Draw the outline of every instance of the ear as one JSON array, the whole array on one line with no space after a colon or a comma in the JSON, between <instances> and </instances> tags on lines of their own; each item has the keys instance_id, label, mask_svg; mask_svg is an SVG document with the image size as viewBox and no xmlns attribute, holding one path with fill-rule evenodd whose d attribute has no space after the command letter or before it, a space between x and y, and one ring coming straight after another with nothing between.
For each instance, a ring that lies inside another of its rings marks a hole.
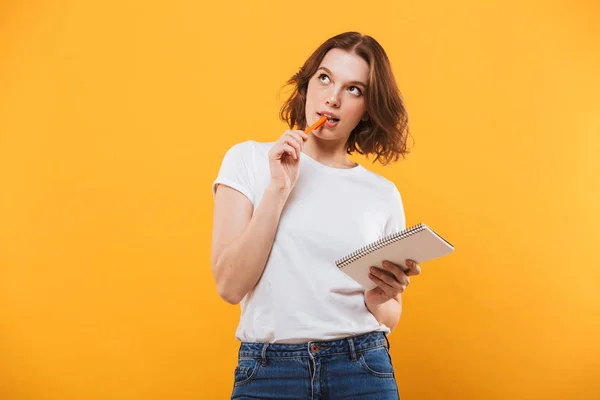
<instances>
[{"instance_id":1,"label":"ear","mask_svg":"<svg viewBox=\"0 0 600 400\"><path fill-rule=\"evenodd\" d=\"M363 121L368 121L369 119L369 117L367 113L365 113L361 119Z\"/></svg>"}]
</instances>

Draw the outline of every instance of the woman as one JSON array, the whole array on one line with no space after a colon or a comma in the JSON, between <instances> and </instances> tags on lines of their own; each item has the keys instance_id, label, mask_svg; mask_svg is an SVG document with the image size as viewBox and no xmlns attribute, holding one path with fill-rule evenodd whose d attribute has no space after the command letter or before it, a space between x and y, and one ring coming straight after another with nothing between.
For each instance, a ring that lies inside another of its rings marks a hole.
<instances>
[{"instance_id":1,"label":"woman","mask_svg":"<svg viewBox=\"0 0 600 400\"><path fill-rule=\"evenodd\" d=\"M387 264L373 270L371 277L378 287L367 291L336 267L335 261L370 242L405 228L405 219L401 196L393 183L351 161L348 155L355 151L386 164L406 155L407 116L385 52L373 38L354 32L347 32L331 38L322 44L288 82L295 89L280 111L290 128L275 143L243 142L229 148L213 186L215 205L211 264L219 295L230 304L241 303L241 317L235 336L241 341L232 398L291 399L399 399L386 335L397 325L401 312L401 295L410 281L409 277L420 273L419 266L408 259L405 266ZM329 118L325 124L307 135L304 130L324 115Z\"/></svg>"}]
</instances>

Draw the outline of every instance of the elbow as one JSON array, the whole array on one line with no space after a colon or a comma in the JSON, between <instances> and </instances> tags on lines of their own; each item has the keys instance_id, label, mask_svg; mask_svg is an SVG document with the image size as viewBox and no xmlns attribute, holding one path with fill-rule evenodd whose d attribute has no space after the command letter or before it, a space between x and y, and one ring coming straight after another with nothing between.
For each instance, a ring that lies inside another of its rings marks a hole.
<instances>
[{"instance_id":1,"label":"elbow","mask_svg":"<svg viewBox=\"0 0 600 400\"><path fill-rule=\"evenodd\" d=\"M212 264L213 276L215 277L217 293L223 300L232 305L236 305L240 303L245 296L246 292L240 282L238 277L228 269L221 259L217 258Z\"/></svg>"},{"instance_id":2,"label":"elbow","mask_svg":"<svg viewBox=\"0 0 600 400\"><path fill-rule=\"evenodd\" d=\"M388 321L383 323L391 330L389 331L394 331L397 327L399 324L401 318L402 312L402 305L400 301L397 302L399 303L394 304L394 302L390 302L395 306L389 314L387 320Z\"/></svg>"},{"instance_id":3,"label":"elbow","mask_svg":"<svg viewBox=\"0 0 600 400\"><path fill-rule=\"evenodd\" d=\"M390 329L392 332L399 324L402 314L402 306L401 303L397 314L393 320L392 327L391 325Z\"/></svg>"},{"instance_id":4,"label":"elbow","mask_svg":"<svg viewBox=\"0 0 600 400\"><path fill-rule=\"evenodd\" d=\"M218 285L217 288L218 293L221 298L228 303L232 305L236 305L240 303L243 297L244 296L240 296L233 291L228 289L223 286L225 285Z\"/></svg>"},{"instance_id":5,"label":"elbow","mask_svg":"<svg viewBox=\"0 0 600 400\"><path fill-rule=\"evenodd\" d=\"M230 304L235 305L240 303L244 295L239 293L239 290L235 290L235 283L222 274L215 274L216 282L216 287L218 295L225 301ZM220 269L215 269L218 271Z\"/></svg>"},{"instance_id":6,"label":"elbow","mask_svg":"<svg viewBox=\"0 0 600 400\"><path fill-rule=\"evenodd\" d=\"M390 326L388 326L390 330L390 332L395 330L397 327L399 323L399 318L397 319L390 324Z\"/></svg>"},{"instance_id":7,"label":"elbow","mask_svg":"<svg viewBox=\"0 0 600 400\"><path fill-rule=\"evenodd\" d=\"M380 323L384 324L384 325L389 328L390 332L394 331L397 327L399 323L399 319L401 318L397 317L399 318L395 318L388 320L390 321L384 321Z\"/></svg>"}]
</instances>

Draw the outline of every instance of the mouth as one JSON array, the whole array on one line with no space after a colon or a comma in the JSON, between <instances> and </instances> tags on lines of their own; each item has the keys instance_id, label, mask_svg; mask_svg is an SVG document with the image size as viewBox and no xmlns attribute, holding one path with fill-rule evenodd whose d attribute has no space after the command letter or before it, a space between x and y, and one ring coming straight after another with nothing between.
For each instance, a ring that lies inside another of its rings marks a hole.
<instances>
[{"instance_id":1,"label":"mouth","mask_svg":"<svg viewBox=\"0 0 600 400\"><path fill-rule=\"evenodd\" d=\"M326 116L327 118L326 122L325 122L324 126L331 128L335 127L338 123L340 119L331 114L326 112L322 113L316 112L320 119L321 116Z\"/></svg>"},{"instance_id":2,"label":"mouth","mask_svg":"<svg viewBox=\"0 0 600 400\"><path fill-rule=\"evenodd\" d=\"M325 112L323 113L318 112L316 113L320 116L319 117L323 116L327 116L328 118L328 122L339 122L339 118L338 118L333 114Z\"/></svg>"}]
</instances>

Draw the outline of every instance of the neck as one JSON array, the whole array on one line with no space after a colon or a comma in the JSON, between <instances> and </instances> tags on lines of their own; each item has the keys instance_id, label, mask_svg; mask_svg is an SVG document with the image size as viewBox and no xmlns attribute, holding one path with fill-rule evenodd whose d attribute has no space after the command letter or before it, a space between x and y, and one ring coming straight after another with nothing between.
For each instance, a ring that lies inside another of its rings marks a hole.
<instances>
[{"instance_id":1,"label":"neck","mask_svg":"<svg viewBox=\"0 0 600 400\"><path fill-rule=\"evenodd\" d=\"M346 141L332 141L324 140L315 136L314 134L309 134L309 136L303 147L303 152L315 160L325 165L336 168L352 168L356 166L356 163L352 162L346 152Z\"/></svg>"}]
</instances>

